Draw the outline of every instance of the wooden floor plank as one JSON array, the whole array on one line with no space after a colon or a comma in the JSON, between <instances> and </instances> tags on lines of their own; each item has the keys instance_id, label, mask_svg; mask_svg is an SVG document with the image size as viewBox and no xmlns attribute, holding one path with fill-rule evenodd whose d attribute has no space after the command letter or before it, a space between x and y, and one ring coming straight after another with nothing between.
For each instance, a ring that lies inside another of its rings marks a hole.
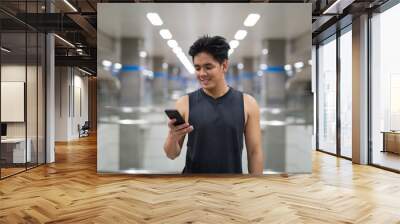
<instances>
[{"instance_id":1,"label":"wooden floor plank","mask_svg":"<svg viewBox=\"0 0 400 224\"><path fill-rule=\"evenodd\" d=\"M355 165L348 161L318 152L313 152L313 173L287 176L275 175L261 177L241 176L201 176L197 177L165 176L145 176L100 174L96 174L96 138L92 136L76 141L56 145L56 163L42 166L0 181L0 223L400 223L400 175L369 166Z\"/></svg>"}]
</instances>

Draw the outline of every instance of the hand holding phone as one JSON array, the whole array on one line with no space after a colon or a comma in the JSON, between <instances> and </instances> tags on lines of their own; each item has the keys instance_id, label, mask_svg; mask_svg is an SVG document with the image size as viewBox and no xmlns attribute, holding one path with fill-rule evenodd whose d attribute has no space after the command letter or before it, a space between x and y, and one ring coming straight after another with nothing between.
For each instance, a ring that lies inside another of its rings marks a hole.
<instances>
[{"instance_id":1,"label":"hand holding phone","mask_svg":"<svg viewBox=\"0 0 400 224\"><path fill-rule=\"evenodd\" d=\"M178 111L174 109L167 109L169 110L165 110L165 112L170 119L170 122L169 120L168 125L170 129L170 134L173 139L178 140L180 139L188 133L189 133L194 130L193 126L192 126L185 122L185 121Z\"/></svg>"},{"instance_id":2,"label":"hand holding phone","mask_svg":"<svg viewBox=\"0 0 400 224\"><path fill-rule=\"evenodd\" d=\"M175 126L180 125L185 123L185 121L181 115L178 110L174 109L166 109L165 112L170 119L175 119L175 123L174 124Z\"/></svg>"}]
</instances>

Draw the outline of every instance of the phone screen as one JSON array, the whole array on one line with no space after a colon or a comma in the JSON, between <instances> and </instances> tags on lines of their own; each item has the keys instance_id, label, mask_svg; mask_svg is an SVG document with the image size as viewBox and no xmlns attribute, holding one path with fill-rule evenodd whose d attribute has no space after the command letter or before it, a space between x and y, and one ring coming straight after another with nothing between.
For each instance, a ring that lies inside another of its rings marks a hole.
<instances>
[{"instance_id":1,"label":"phone screen","mask_svg":"<svg viewBox=\"0 0 400 224\"><path fill-rule=\"evenodd\" d=\"M175 127L176 125L180 125L185 123L185 121L179 112L180 111L178 111L174 109L169 109L165 110L165 112L170 119L176 119L175 124L174 122Z\"/></svg>"}]
</instances>

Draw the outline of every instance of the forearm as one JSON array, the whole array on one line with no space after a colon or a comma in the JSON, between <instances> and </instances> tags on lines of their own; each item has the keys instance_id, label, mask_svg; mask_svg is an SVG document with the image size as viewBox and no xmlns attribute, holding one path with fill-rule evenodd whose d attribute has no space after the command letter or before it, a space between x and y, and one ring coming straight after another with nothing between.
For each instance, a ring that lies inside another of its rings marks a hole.
<instances>
[{"instance_id":1,"label":"forearm","mask_svg":"<svg viewBox=\"0 0 400 224\"><path fill-rule=\"evenodd\" d=\"M179 156L180 152L180 146L178 140L173 139L169 133L168 136L165 142L164 146L164 150L168 158L172 159L172 160Z\"/></svg>"},{"instance_id":2,"label":"forearm","mask_svg":"<svg viewBox=\"0 0 400 224\"><path fill-rule=\"evenodd\" d=\"M250 153L249 158L248 169L250 174L257 175L262 175L263 173L263 156L261 148L260 150L254 150L254 151Z\"/></svg>"}]
</instances>

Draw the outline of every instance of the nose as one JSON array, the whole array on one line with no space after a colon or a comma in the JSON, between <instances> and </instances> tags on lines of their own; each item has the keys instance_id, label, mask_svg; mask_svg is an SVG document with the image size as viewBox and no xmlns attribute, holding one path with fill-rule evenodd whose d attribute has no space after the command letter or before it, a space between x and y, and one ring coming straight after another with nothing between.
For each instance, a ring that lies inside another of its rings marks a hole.
<instances>
[{"instance_id":1,"label":"nose","mask_svg":"<svg viewBox=\"0 0 400 224\"><path fill-rule=\"evenodd\" d=\"M201 67L198 71L198 75L201 77L206 76L207 75L204 69L202 68Z\"/></svg>"}]
</instances>

